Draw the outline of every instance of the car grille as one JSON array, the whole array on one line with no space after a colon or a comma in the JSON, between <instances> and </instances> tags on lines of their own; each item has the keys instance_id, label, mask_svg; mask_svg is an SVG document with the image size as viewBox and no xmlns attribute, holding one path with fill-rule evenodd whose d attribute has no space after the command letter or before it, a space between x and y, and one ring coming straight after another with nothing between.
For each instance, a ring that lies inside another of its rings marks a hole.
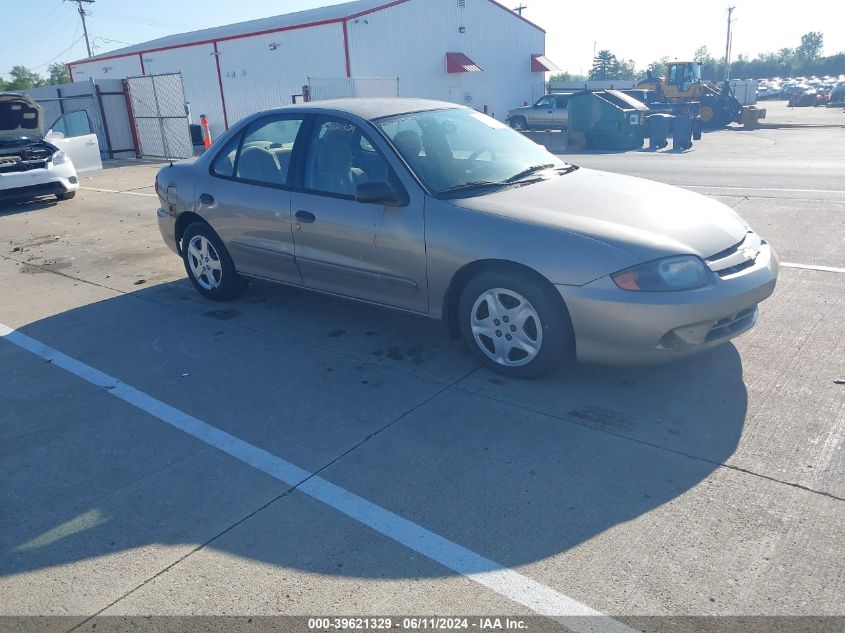
<instances>
[{"instance_id":1,"label":"car grille","mask_svg":"<svg viewBox=\"0 0 845 633\"><path fill-rule=\"evenodd\" d=\"M752 324L756 318L758 309L757 304L734 315L719 320L710 330L705 338L705 342L709 342L729 336L743 329Z\"/></svg>"},{"instance_id":2,"label":"car grille","mask_svg":"<svg viewBox=\"0 0 845 633\"><path fill-rule=\"evenodd\" d=\"M5 173L23 172L35 169L42 169L47 167L47 161L2 161L0 164L0 172Z\"/></svg>"},{"instance_id":3,"label":"car grille","mask_svg":"<svg viewBox=\"0 0 845 633\"><path fill-rule=\"evenodd\" d=\"M756 234L749 231L741 241L728 248L716 253L705 259L709 268L723 278L734 275L754 266L762 246L766 243Z\"/></svg>"}]
</instances>

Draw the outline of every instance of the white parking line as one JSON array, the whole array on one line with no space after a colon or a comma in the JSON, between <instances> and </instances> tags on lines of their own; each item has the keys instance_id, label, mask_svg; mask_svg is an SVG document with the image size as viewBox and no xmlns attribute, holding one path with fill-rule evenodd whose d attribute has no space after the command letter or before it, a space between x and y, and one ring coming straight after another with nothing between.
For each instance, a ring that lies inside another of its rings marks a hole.
<instances>
[{"instance_id":1,"label":"white parking line","mask_svg":"<svg viewBox=\"0 0 845 633\"><path fill-rule=\"evenodd\" d=\"M781 262L780 265L782 267L826 272L841 273L845 273L845 268L832 267L820 265L812 265L795 263L785 262Z\"/></svg>"},{"instance_id":2,"label":"white parking line","mask_svg":"<svg viewBox=\"0 0 845 633\"><path fill-rule=\"evenodd\" d=\"M195 438L316 499L377 532L539 614L553 618L567 618L562 622L572 630L585 633L633 633L632 629L576 600L530 578L507 568L320 477L163 402L88 365L0 323L0 337L74 375Z\"/></svg>"},{"instance_id":3,"label":"white parking line","mask_svg":"<svg viewBox=\"0 0 845 633\"><path fill-rule=\"evenodd\" d=\"M80 189L100 192L107 193L117 193L131 195L150 197L158 197L156 194L139 192L129 191L125 191L109 189L88 187L81 186Z\"/></svg>"},{"instance_id":4,"label":"white parking line","mask_svg":"<svg viewBox=\"0 0 845 633\"><path fill-rule=\"evenodd\" d=\"M674 186L689 188L738 191L765 191L782 192L805 193L818 193L845 194L845 190L802 189L792 188L753 187L710 186L690 184L679 184Z\"/></svg>"}]
</instances>

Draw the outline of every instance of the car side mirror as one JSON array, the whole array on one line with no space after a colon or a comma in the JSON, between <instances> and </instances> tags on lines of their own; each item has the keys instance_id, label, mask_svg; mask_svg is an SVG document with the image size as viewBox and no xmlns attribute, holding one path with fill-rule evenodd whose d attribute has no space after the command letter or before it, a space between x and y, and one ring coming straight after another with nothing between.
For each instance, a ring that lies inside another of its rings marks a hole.
<instances>
[{"instance_id":1,"label":"car side mirror","mask_svg":"<svg viewBox=\"0 0 845 633\"><path fill-rule=\"evenodd\" d=\"M44 138L49 142L51 139L60 140L66 137L62 132L56 132L51 129L46 133Z\"/></svg>"},{"instance_id":2,"label":"car side mirror","mask_svg":"<svg viewBox=\"0 0 845 633\"><path fill-rule=\"evenodd\" d=\"M401 203L400 196L394 187L387 181L372 181L359 184L356 189L355 196L356 201L363 203L374 204L380 204L386 206L399 206Z\"/></svg>"}]
</instances>

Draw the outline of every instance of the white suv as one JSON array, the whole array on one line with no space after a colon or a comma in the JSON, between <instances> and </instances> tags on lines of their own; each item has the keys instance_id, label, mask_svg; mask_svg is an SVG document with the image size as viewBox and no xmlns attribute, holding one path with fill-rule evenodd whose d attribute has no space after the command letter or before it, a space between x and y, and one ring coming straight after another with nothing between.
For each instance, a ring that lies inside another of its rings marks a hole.
<instances>
[{"instance_id":1,"label":"white suv","mask_svg":"<svg viewBox=\"0 0 845 633\"><path fill-rule=\"evenodd\" d=\"M79 175L91 174L102 169L98 140L92 128L87 112L80 110L65 113L50 127L47 133L43 134L43 112L41 106L28 95L0 92L0 200L13 199L25 199L43 195L54 195L60 200L72 198L79 187Z\"/></svg>"}]
</instances>

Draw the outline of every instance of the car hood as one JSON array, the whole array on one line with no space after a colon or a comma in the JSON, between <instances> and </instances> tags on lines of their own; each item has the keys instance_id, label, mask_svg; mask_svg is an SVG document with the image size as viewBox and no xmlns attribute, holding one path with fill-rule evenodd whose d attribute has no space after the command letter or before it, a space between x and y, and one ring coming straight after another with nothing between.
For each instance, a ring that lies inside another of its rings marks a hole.
<instances>
[{"instance_id":1,"label":"car hood","mask_svg":"<svg viewBox=\"0 0 845 633\"><path fill-rule=\"evenodd\" d=\"M508 115L511 115L520 113L524 113L532 110L534 106L518 106L520 107L513 108L508 111Z\"/></svg>"},{"instance_id":2,"label":"car hood","mask_svg":"<svg viewBox=\"0 0 845 633\"><path fill-rule=\"evenodd\" d=\"M0 137L16 137L25 136L43 138L43 111L41 107L31 96L17 93L0 92Z\"/></svg>"},{"instance_id":3,"label":"car hood","mask_svg":"<svg viewBox=\"0 0 845 633\"><path fill-rule=\"evenodd\" d=\"M625 251L642 262L675 254L693 254L705 258L740 242L749 229L746 223L726 205L709 198L677 187L639 178L581 168L576 171L542 181L481 196L452 201L461 207L511 217L519 220L553 227L600 241Z\"/></svg>"}]
</instances>

